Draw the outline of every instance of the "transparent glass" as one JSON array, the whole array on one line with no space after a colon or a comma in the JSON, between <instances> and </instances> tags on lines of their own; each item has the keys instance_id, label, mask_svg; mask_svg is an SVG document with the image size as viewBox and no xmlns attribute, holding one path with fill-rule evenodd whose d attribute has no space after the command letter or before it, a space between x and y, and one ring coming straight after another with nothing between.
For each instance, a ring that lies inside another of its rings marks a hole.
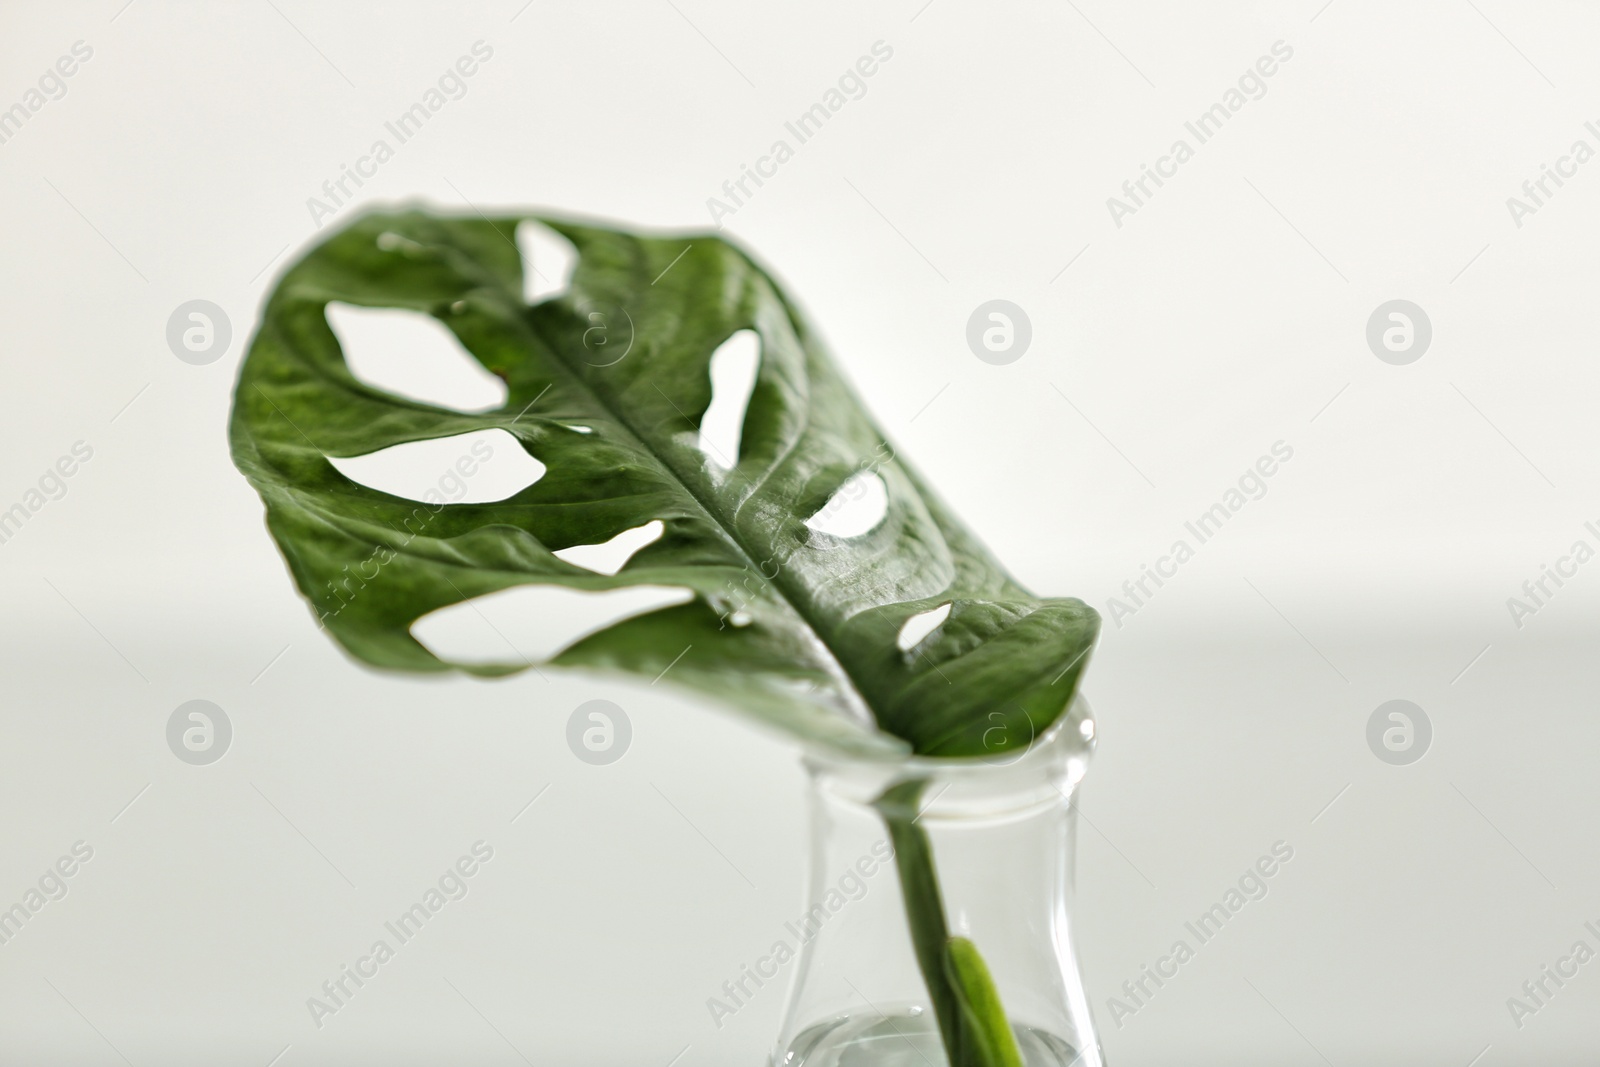
<instances>
[{"instance_id":1,"label":"transparent glass","mask_svg":"<svg viewBox=\"0 0 1600 1067\"><path fill-rule=\"evenodd\" d=\"M1093 747L1095 725L1080 697L1056 725L1021 753L991 759L878 762L808 755L811 832L806 915L789 930L800 947L795 977L770 1067L1078 1067L1102 1067L1102 1054L1074 954L1071 909L1075 831L1074 792ZM971 1048L968 1039L952 1032L951 972L929 955L952 940L965 938L981 957L1014 1043L1009 1049ZM932 902L916 890L932 881L938 887ZM953 1065L945 1045L957 1046ZM898 807L884 798L910 799Z\"/></svg>"}]
</instances>

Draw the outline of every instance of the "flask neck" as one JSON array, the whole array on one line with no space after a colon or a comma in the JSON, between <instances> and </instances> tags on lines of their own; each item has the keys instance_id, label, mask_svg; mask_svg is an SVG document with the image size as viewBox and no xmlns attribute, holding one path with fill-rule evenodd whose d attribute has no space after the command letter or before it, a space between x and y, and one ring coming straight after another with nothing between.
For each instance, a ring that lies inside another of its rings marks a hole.
<instances>
[{"instance_id":1,"label":"flask neck","mask_svg":"<svg viewBox=\"0 0 1600 1067\"><path fill-rule=\"evenodd\" d=\"M971 1049L991 1039L1009 1047L1026 1067L1099 1067L1099 1048L1073 952L1070 909L1075 818L1071 799L1092 747L1093 728L1080 712L1020 755L993 761L912 760L895 763L808 758L811 831L806 910L793 930L800 956L774 1063L789 1067L989 1067L989 1060ZM973 1003L990 1004L988 1025L971 1010ZM996 1064L1020 1062L1002 1054Z\"/></svg>"}]
</instances>

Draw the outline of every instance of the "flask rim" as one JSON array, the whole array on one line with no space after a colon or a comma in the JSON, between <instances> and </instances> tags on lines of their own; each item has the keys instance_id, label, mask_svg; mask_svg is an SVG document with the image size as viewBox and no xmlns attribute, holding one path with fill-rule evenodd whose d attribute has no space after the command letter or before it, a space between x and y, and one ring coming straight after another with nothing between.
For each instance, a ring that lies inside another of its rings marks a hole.
<instances>
[{"instance_id":1,"label":"flask rim","mask_svg":"<svg viewBox=\"0 0 1600 1067\"><path fill-rule=\"evenodd\" d=\"M1097 731L1088 701L1079 693L1049 729L1035 737L1027 747L991 757L870 756L809 749L801 759L814 788L852 803L873 804L895 785L914 780L924 780L922 816L954 815L979 809L994 811L1068 801L1094 749Z\"/></svg>"}]
</instances>

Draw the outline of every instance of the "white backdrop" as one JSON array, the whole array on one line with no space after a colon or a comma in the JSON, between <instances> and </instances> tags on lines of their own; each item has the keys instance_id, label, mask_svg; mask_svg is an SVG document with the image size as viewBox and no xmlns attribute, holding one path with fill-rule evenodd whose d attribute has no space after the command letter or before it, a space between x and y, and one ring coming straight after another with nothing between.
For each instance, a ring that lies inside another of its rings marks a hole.
<instances>
[{"instance_id":1,"label":"white backdrop","mask_svg":"<svg viewBox=\"0 0 1600 1067\"><path fill-rule=\"evenodd\" d=\"M0 1061L34 1065L569 1063L702 1066L761 1063L783 999L773 988L718 1030L704 1003L797 909L803 826L794 750L667 688L564 674L487 682L379 676L351 663L317 632L263 527L260 502L226 455L229 391L263 293L326 219L306 204L479 41L493 57L357 191L357 201L549 208L660 228L706 228L708 204L879 41L893 57L722 224L786 279L891 437L1030 588L1087 599L1109 617L1084 688L1099 713L1101 748L1084 787L1078 909L1085 971L1112 1063L1580 1063L1600 1052L1600 964L1586 964L1530 1014L1507 1004L1600 925L1595 657L1600 567L1573 564L1533 602L1522 592L1600 520L1593 318L1600 170L1574 142L1600 150L1600 12L1583 4L1489 0L990 5L948 0L760 6L705 0L344 4L97 2L0 6L0 132L0 512L22 503L29 516L0 546L0 909L20 900L77 841L93 853L0 951ZM494 849L458 900L319 1029L305 1002L476 841ZM1113 1021L1106 1002L1279 839L1296 850L1280 877L1136 1014ZM1293 457L1142 604L1121 593L1279 441ZM568 714L588 699L614 700L633 721L632 748L613 766L584 765L563 743ZM167 718L192 698L225 708L234 732L224 759L191 767L167 748ZM1015 302L1032 321L1032 345L1006 366L978 360L964 338L970 313L991 298ZM180 362L164 336L173 309L198 298L223 308L234 337L216 363ZM1368 747L1368 718L1389 699L1414 701L1432 725L1424 758L1393 766ZM1431 322L1431 344L1405 365L1378 358L1367 320L1391 300L1412 301ZM1186 127L1220 102L1229 116L1204 142Z\"/></svg>"}]
</instances>

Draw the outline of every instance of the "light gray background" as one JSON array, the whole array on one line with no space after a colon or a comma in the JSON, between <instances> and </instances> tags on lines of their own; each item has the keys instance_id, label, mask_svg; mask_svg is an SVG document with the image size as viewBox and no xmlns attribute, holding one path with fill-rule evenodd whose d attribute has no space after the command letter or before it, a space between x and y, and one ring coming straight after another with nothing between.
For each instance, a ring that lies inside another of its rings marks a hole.
<instances>
[{"instance_id":1,"label":"light gray background","mask_svg":"<svg viewBox=\"0 0 1600 1067\"><path fill-rule=\"evenodd\" d=\"M703 1003L797 911L803 825L794 749L664 687L551 673L491 683L382 677L351 664L314 629L225 450L229 392L262 293L315 230L304 202L480 38L495 58L361 193L371 200L551 207L659 227L704 228L707 200L880 39L894 59L728 223L799 295L886 430L1029 587L1100 606L1279 439L1295 458L1142 612L1107 630L1086 681L1103 743L1084 788L1078 912L1084 966L1112 1063L1587 1063L1600 1048L1600 963L1591 963L1519 1031L1505 1002L1600 919L1594 682L1600 563L1588 565L1519 630L1505 602L1600 517L1594 325L1600 162L1592 162L1519 229L1505 202L1600 118L1600 10L1554 1L981 4L960 0L754 5L717 2L404 4L212 3L0 4L0 107L80 39L95 55L0 153L0 509L80 439L95 456L0 552L0 907L81 838L96 855L0 955L0 1062L48 1065L545 1063L739 1065L761 1062L783 998L772 988L718 1031ZM496 849L472 887L319 1031L304 1002L478 838ZM1251 905L1138 1015L1113 1026L1104 1002L1280 838L1296 850L1264 901ZM1295 56L1143 209L1116 228L1105 203L1280 39ZM633 749L611 767L580 763L563 744L567 715L588 699L615 700L632 717ZM233 719L233 749L213 766L185 765L164 747L167 716L195 697L216 701ZM1371 310L1396 297L1420 303L1435 326L1432 350L1409 367L1380 363L1363 340ZM1432 717L1433 749L1411 767L1383 764L1365 746L1367 716L1392 698L1412 699ZM227 309L236 338L219 363L191 367L166 349L167 315L197 297ZM1028 310L1034 343L1021 361L991 367L965 348L968 313L996 297Z\"/></svg>"}]
</instances>

